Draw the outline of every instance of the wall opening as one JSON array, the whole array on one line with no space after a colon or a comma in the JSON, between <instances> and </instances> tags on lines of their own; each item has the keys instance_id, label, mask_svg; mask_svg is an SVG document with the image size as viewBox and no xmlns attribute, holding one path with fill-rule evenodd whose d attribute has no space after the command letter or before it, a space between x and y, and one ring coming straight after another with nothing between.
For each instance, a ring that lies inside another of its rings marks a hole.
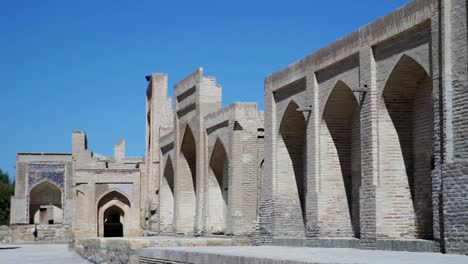
<instances>
[{"instance_id":1,"label":"wall opening","mask_svg":"<svg viewBox=\"0 0 468 264\"><path fill-rule=\"evenodd\" d=\"M432 206L432 180L431 175L433 120L432 80L421 65L405 54L400 60L395 67L389 77L384 88L379 109L379 153L380 169L379 180L380 190L377 197L379 206L377 213L377 230L379 237L433 239Z\"/></svg>"},{"instance_id":2,"label":"wall opening","mask_svg":"<svg viewBox=\"0 0 468 264\"><path fill-rule=\"evenodd\" d=\"M303 113L296 111L299 107L295 102L290 102L284 114L280 125L277 143L277 153L276 184L275 188L278 199L276 207L276 219L275 223L277 236L303 236L305 229L305 196L306 192L305 169L306 123Z\"/></svg>"},{"instance_id":3,"label":"wall opening","mask_svg":"<svg viewBox=\"0 0 468 264\"><path fill-rule=\"evenodd\" d=\"M56 224L62 223L63 218L62 199L62 193L61 189L54 184L48 181L45 181L37 185L32 188L29 195L29 219L30 224L39 224L44 225L57 223Z\"/></svg>"},{"instance_id":4,"label":"wall opening","mask_svg":"<svg viewBox=\"0 0 468 264\"><path fill-rule=\"evenodd\" d=\"M192 131L189 126L187 126L183 137L179 159L178 176L179 178L178 183L179 191L178 193L180 198L178 205L178 215L180 223L179 230L185 233L194 231L196 203L196 178L197 180L196 171L196 143Z\"/></svg>"},{"instance_id":5,"label":"wall opening","mask_svg":"<svg viewBox=\"0 0 468 264\"><path fill-rule=\"evenodd\" d=\"M351 89L344 83L340 81L335 85L325 106L320 127L320 178L319 223L322 236L343 237L360 237L359 192L361 183L360 134L360 108L357 100Z\"/></svg>"},{"instance_id":6,"label":"wall opening","mask_svg":"<svg viewBox=\"0 0 468 264\"><path fill-rule=\"evenodd\" d=\"M126 217L130 209L131 204L127 197L121 193L115 190L108 193L101 198L97 204L98 236L111 237L120 237L125 236L126 223Z\"/></svg>"},{"instance_id":7,"label":"wall opening","mask_svg":"<svg viewBox=\"0 0 468 264\"><path fill-rule=\"evenodd\" d=\"M111 206L111 207L107 209L104 213L104 220L103 218L104 226L104 237L123 237L123 223L122 223L125 215L124 214L123 210L117 206Z\"/></svg>"},{"instance_id":8,"label":"wall opening","mask_svg":"<svg viewBox=\"0 0 468 264\"><path fill-rule=\"evenodd\" d=\"M226 234L227 221L228 217L229 169L229 165L226 151L222 143L218 138L213 148L209 165L208 190L208 216L207 222L208 232L215 234Z\"/></svg>"},{"instance_id":9,"label":"wall opening","mask_svg":"<svg viewBox=\"0 0 468 264\"><path fill-rule=\"evenodd\" d=\"M173 232L173 225L174 203L174 170L171 158L168 156L164 170L161 186L160 199L160 228L161 232Z\"/></svg>"}]
</instances>

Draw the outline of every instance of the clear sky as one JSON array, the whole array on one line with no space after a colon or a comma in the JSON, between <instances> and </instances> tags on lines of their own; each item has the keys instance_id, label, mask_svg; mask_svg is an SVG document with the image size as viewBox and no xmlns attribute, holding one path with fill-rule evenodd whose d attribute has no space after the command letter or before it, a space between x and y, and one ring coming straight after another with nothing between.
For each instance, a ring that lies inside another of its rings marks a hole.
<instances>
[{"instance_id":1,"label":"clear sky","mask_svg":"<svg viewBox=\"0 0 468 264\"><path fill-rule=\"evenodd\" d=\"M235 101L255 101L263 109L263 85L264 77L405 4L410 0L360 0L256 1L252 0L216 1L96 0L92 1L0 0L0 168L14 176L16 152L71 152L71 131L82 130L87 131L89 147L99 153L112 155L114 145L121 136L126 139L128 156L144 155L145 129L145 92L147 84L144 77L154 72L168 72L170 93L175 82L201 66L207 75L214 75L223 87L223 106Z\"/></svg>"}]
</instances>

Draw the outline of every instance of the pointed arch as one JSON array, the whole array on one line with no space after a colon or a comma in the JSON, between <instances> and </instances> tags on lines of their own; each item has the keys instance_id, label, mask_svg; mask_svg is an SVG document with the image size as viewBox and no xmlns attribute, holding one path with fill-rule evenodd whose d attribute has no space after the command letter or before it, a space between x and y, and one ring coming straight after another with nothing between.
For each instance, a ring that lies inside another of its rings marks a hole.
<instances>
[{"instance_id":1,"label":"pointed arch","mask_svg":"<svg viewBox=\"0 0 468 264\"><path fill-rule=\"evenodd\" d=\"M48 180L43 180L38 183L34 185L31 189L29 193L29 219L30 224L53 224L62 223L63 219L62 191L56 184Z\"/></svg>"},{"instance_id":2,"label":"pointed arch","mask_svg":"<svg viewBox=\"0 0 468 264\"><path fill-rule=\"evenodd\" d=\"M305 169L306 121L302 112L297 112L298 104L291 100L285 111L280 124L277 140L277 154L276 158L277 162L276 175L276 194L278 198L275 224L277 228L278 235L289 236L303 236L305 228L305 211L306 179Z\"/></svg>"},{"instance_id":3,"label":"pointed arch","mask_svg":"<svg viewBox=\"0 0 468 264\"><path fill-rule=\"evenodd\" d=\"M178 194L179 195L178 204L176 208L177 212L178 224L177 231L185 233L193 232L195 223L195 218L197 187L197 163L197 145L192 130L188 124L186 125L183 137L178 158L177 170Z\"/></svg>"},{"instance_id":4,"label":"pointed arch","mask_svg":"<svg viewBox=\"0 0 468 264\"><path fill-rule=\"evenodd\" d=\"M160 222L161 220L160 228L161 232L168 233L173 232L174 198L174 169L172 160L170 156L168 156L165 165L163 173L163 177L161 178L160 203Z\"/></svg>"},{"instance_id":5,"label":"pointed arch","mask_svg":"<svg viewBox=\"0 0 468 264\"><path fill-rule=\"evenodd\" d=\"M395 60L391 68L392 69L385 78L385 83L384 87L386 87L388 82L392 76L393 75L394 75L396 69L400 69L406 65L410 66L414 66L418 65L419 70L425 71L424 72L427 76L431 76L428 68L424 66L423 60L420 58L418 56L406 53L401 53ZM381 93L383 93L384 89L382 89Z\"/></svg>"},{"instance_id":6,"label":"pointed arch","mask_svg":"<svg viewBox=\"0 0 468 264\"><path fill-rule=\"evenodd\" d=\"M97 201L97 216L98 236L102 237L105 236L125 236L126 232L126 221L129 210L131 205L130 201L127 196L118 190L112 189L107 192L100 197ZM111 222L106 221L109 217L109 213L113 217ZM110 210L109 208L114 208ZM116 219L118 219L118 223Z\"/></svg>"},{"instance_id":7,"label":"pointed arch","mask_svg":"<svg viewBox=\"0 0 468 264\"><path fill-rule=\"evenodd\" d=\"M185 129L184 135L182 140L181 149L181 153L183 158L184 166L184 173L190 174L192 182L194 192L196 193L196 142L192 130L188 124Z\"/></svg>"},{"instance_id":8,"label":"pointed arch","mask_svg":"<svg viewBox=\"0 0 468 264\"><path fill-rule=\"evenodd\" d=\"M208 232L215 234L226 234L226 230L228 217L228 205L229 183L229 162L226 150L220 138L217 138L212 151L209 164L208 187L208 215L207 222Z\"/></svg>"},{"instance_id":9,"label":"pointed arch","mask_svg":"<svg viewBox=\"0 0 468 264\"><path fill-rule=\"evenodd\" d=\"M379 170L379 184L383 187L377 198L378 202L387 205L378 212L377 219L377 232L379 236L398 238L412 238L433 239L432 220L432 187L431 168L433 125L433 116L432 81L429 75L422 65L408 55L402 55L390 74L383 89L379 110ZM398 222L398 226L393 226L391 222Z\"/></svg>"},{"instance_id":10,"label":"pointed arch","mask_svg":"<svg viewBox=\"0 0 468 264\"><path fill-rule=\"evenodd\" d=\"M320 181L319 220L322 236L355 237L360 237L359 206L359 189L361 184L360 157L360 108L351 88L341 81L338 81L334 87L325 105L320 126Z\"/></svg>"},{"instance_id":11,"label":"pointed arch","mask_svg":"<svg viewBox=\"0 0 468 264\"><path fill-rule=\"evenodd\" d=\"M107 201L113 199L119 199L121 200L129 206L131 206L130 198L124 193L117 189L113 188L110 189L96 199L97 201L97 205L99 208L100 204L100 203L104 203L104 201Z\"/></svg>"}]
</instances>

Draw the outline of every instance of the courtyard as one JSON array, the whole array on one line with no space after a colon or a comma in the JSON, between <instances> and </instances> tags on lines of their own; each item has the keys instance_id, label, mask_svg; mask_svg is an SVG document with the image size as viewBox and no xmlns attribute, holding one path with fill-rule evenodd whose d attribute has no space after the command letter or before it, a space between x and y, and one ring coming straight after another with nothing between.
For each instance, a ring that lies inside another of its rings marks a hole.
<instances>
[{"instance_id":1,"label":"courtyard","mask_svg":"<svg viewBox=\"0 0 468 264\"><path fill-rule=\"evenodd\" d=\"M28 244L22 245L0 245L0 263L4 264L21 263L34 264L38 263L57 264L83 264L90 263L82 258L76 253L69 250L67 244L38 244L34 245Z\"/></svg>"}]
</instances>

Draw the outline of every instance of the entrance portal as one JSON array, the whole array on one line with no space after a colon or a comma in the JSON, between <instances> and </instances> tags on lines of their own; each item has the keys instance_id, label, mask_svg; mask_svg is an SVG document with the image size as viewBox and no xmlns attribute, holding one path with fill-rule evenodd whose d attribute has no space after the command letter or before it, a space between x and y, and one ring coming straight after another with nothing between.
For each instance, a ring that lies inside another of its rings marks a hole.
<instances>
[{"instance_id":1,"label":"entrance portal","mask_svg":"<svg viewBox=\"0 0 468 264\"><path fill-rule=\"evenodd\" d=\"M116 206L112 206L105 211L104 216L103 223L104 221L104 237L123 237L123 225L121 221L124 217L124 213L120 208Z\"/></svg>"}]
</instances>

